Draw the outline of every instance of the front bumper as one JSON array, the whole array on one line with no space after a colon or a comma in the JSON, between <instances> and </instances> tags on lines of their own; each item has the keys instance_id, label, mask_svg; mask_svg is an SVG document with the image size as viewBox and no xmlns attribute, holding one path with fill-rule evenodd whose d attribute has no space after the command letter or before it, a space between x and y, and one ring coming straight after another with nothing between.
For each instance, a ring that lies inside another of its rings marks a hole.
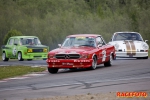
<instances>
[{"instance_id":1,"label":"front bumper","mask_svg":"<svg viewBox=\"0 0 150 100\"><path fill-rule=\"evenodd\" d=\"M92 61L94 60L90 59L86 60L72 59L47 59L46 63L47 62L48 63L48 67L55 68L87 68L92 66Z\"/></svg>"},{"instance_id":2,"label":"front bumper","mask_svg":"<svg viewBox=\"0 0 150 100\"><path fill-rule=\"evenodd\" d=\"M25 53L27 54L23 54L22 57L24 59L47 59L47 53Z\"/></svg>"},{"instance_id":3,"label":"front bumper","mask_svg":"<svg viewBox=\"0 0 150 100\"><path fill-rule=\"evenodd\" d=\"M127 57L131 58L142 57L147 57L148 56L148 52L137 52L134 54L130 53L132 54L127 54L127 52L116 52L116 57Z\"/></svg>"}]
</instances>

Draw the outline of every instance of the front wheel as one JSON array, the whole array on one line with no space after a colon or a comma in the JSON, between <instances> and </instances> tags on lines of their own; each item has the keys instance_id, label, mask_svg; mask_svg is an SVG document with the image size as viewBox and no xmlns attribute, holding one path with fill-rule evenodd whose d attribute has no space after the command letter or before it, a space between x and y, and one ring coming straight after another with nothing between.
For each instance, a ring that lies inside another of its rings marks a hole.
<instances>
[{"instance_id":1,"label":"front wheel","mask_svg":"<svg viewBox=\"0 0 150 100\"><path fill-rule=\"evenodd\" d=\"M23 61L24 59L22 57L22 53L20 52L18 52L18 59L19 61Z\"/></svg>"},{"instance_id":2,"label":"front wheel","mask_svg":"<svg viewBox=\"0 0 150 100\"><path fill-rule=\"evenodd\" d=\"M54 74L58 72L58 68L49 68L48 66L48 72L52 74Z\"/></svg>"},{"instance_id":3,"label":"front wheel","mask_svg":"<svg viewBox=\"0 0 150 100\"><path fill-rule=\"evenodd\" d=\"M32 59L27 59L28 61L32 61Z\"/></svg>"},{"instance_id":4,"label":"front wheel","mask_svg":"<svg viewBox=\"0 0 150 100\"><path fill-rule=\"evenodd\" d=\"M112 65L112 62L113 58L111 54L110 57L108 61L104 63L104 66L107 67Z\"/></svg>"},{"instance_id":5,"label":"front wheel","mask_svg":"<svg viewBox=\"0 0 150 100\"><path fill-rule=\"evenodd\" d=\"M148 59L148 56L144 57L142 58L144 59Z\"/></svg>"},{"instance_id":6,"label":"front wheel","mask_svg":"<svg viewBox=\"0 0 150 100\"><path fill-rule=\"evenodd\" d=\"M142 57L137 57L137 59L142 59Z\"/></svg>"},{"instance_id":7,"label":"front wheel","mask_svg":"<svg viewBox=\"0 0 150 100\"><path fill-rule=\"evenodd\" d=\"M43 60L47 60L47 58L43 58Z\"/></svg>"},{"instance_id":8,"label":"front wheel","mask_svg":"<svg viewBox=\"0 0 150 100\"><path fill-rule=\"evenodd\" d=\"M97 65L97 60L95 56L93 57L92 66L89 68L93 70L96 69Z\"/></svg>"},{"instance_id":9,"label":"front wheel","mask_svg":"<svg viewBox=\"0 0 150 100\"><path fill-rule=\"evenodd\" d=\"M4 61L8 61L10 59L6 57L6 53L4 51L2 54L2 60Z\"/></svg>"}]
</instances>

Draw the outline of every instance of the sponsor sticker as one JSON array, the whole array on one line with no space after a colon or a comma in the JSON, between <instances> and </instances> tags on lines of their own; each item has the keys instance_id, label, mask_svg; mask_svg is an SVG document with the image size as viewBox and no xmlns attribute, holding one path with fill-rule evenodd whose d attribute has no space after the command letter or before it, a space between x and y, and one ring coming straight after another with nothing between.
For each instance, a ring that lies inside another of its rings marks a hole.
<instances>
[{"instance_id":1,"label":"sponsor sticker","mask_svg":"<svg viewBox=\"0 0 150 100\"><path fill-rule=\"evenodd\" d=\"M61 62L58 60L49 60L49 62Z\"/></svg>"},{"instance_id":2,"label":"sponsor sticker","mask_svg":"<svg viewBox=\"0 0 150 100\"><path fill-rule=\"evenodd\" d=\"M76 39L86 39L86 37L76 37Z\"/></svg>"},{"instance_id":3,"label":"sponsor sticker","mask_svg":"<svg viewBox=\"0 0 150 100\"><path fill-rule=\"evenodd\" d=\"M90 60L74 60L74 62L90 62Z\"/></svg>"}]
</instances>

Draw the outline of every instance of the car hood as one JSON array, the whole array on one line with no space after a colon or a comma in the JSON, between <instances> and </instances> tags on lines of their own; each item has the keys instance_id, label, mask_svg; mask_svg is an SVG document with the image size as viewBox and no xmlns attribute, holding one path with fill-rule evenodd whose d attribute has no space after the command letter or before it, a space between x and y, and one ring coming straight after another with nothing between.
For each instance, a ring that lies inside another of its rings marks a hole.
<instances>
[{"instance_id":1,"label":"car hood","mask_svg":"<svg viewBox=\"0 0 150 100\"><path fill-rule=\"evenodd\" d=\"M71 47L67 48L58 48L51 51L49 52L52 53L59 54L72 53L80 53L78 54L82 53L86 53L91 51L95 49L94 47Z\"/></svg>"},{"instance_id":2,"label":"car hood","mask_svg":"<svg viewBox=\"0 0 150 100\"><path fill-rule=\"evenodd\" d=\"M120 50L121 49L126 51L127 49L132 48L132 50L138 51L141 50L146 50L146 48L143 47L146 46L147 46L147 50L149 47L150 46L146 45L148 44L143 41L115 41L110 43L110 44L114 45L116 49Z\"/></svg>"},{"instance_id":3,"label":"car hood","mask_svg":"<svg viewBox=\"0 0 150 100\"><path fill-rule=\"evenodd\" d=\"M47 46L43 45L26 45L27 48L47 48Z\"/></svg>"}]
</instances>

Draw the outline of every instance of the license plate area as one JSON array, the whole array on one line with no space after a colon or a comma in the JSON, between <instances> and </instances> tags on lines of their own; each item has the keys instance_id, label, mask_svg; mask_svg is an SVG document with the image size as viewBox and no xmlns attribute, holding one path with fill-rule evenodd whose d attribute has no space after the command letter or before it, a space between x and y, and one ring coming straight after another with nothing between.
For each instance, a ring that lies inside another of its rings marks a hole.
<instances>
[{"instance_id":1,"label":"license plate area","mask_svg":"<svg viewBox=\"0 0 150 100\"><path fill-rule=\"evenodd\" d=\"M41 56L34 56L35 59L41 59L43 57Z\"/></svg>"},{"instance_id":2,"label":"license plate area","mask_svg":"<svg viewBox=\"0 0 150 100\"><path fill-rule=\"evenodd\" d=\"M69 66L73 66L75 64L71 63L62 63L62 65Z\"/></svg>"}]
</instances>

